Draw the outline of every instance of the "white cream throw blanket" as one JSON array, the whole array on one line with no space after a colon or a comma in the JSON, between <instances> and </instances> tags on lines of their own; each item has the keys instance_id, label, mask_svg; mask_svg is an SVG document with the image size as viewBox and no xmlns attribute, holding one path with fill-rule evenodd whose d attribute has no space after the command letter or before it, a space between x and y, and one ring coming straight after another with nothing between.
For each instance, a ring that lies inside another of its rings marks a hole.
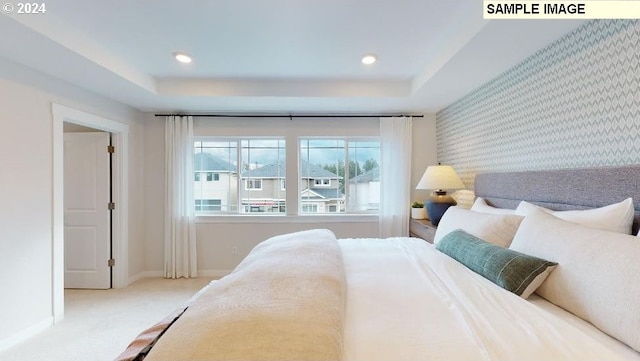
<instances>
[{"instance_id":1,"label":"white cream throw blanket","mask_svg":"<svg viewBox=\"0 0 640 361\"><path fill-rule=\"evenodd\" d=\"M164 334L144 361L254 360L340 360L342 357L346 283L341 250L333 233L327 230L313 230L274 237L257 245L231 274L212 284Z\"/></svg>"}]
</instances>

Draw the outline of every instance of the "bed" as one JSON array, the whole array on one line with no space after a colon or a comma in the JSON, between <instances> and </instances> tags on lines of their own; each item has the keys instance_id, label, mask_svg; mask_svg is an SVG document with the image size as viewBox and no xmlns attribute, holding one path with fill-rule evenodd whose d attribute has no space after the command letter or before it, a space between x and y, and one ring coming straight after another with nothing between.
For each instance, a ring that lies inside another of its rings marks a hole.
<instances>
[{"instance_id":1,"label":"bed","mask_svg":"<svg viewBox=\"0 0 640 361\"><path fill-rule=\"evenodd\" d=\"M274 237L259 244L231 274L206 286L183 307L140 335L118 359L151 361L250 360L640 360L640 240L637 236L640 205L640 166L481 174L474 179L477 202L471 210L452 208L444 216L437 230L435 246L417 238L359 239L337 239L330 230L317 229Z\"/></svg>"}]
</instances>

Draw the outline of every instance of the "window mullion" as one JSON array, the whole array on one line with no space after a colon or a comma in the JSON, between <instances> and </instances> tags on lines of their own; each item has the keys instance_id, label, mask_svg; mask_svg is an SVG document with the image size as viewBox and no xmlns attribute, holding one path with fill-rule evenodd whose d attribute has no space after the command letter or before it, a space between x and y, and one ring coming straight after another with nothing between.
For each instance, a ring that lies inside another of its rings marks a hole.
<instances>
[{"instance_id":1,"label":"window mullion","mask_svg":"<svg viewBox=\"0 0 640 361\"><path fill-rule=\"evenodd\" d=\"M301 203L300 196L302 177L301 171L299 169L301 140L296 138L295 135L288 134L285 138L285 160L286 164L285 179L286 189L285 187L286 214L294 216L301 213Z\"/></svg>"},{"instance_id":2,"label":"window mullion","mask_svg":"<svg viewBox=\"0 0 640 361\"><path fill-rule=\"evenodd\" d=\"M242 197L243 184L242 177L242 168L243 170L242 161L242 139L236 139L236 161L237 167L236 172L237 170L236 185L237 189L236 194L237 200L236 202L237 206L236 213L241 213L241 209L244 209L241 201Z\"/></svg>"},{"instance_id":3,"label":"window mullion","mask_svg":"<svg viewBox=\"0 0 640 361\"><path fill-rule=\"evenodd\" d=\"M344 144L345 150L344 148L345 158L345 172L343 183L344 181L344 213L348 213L349 186L349 176L350 172L349 167L350 164L349 159L350 159L349 154L349 145L348 147L349 142L348 139L344 139Z\"/></svg>"}]
</instances>

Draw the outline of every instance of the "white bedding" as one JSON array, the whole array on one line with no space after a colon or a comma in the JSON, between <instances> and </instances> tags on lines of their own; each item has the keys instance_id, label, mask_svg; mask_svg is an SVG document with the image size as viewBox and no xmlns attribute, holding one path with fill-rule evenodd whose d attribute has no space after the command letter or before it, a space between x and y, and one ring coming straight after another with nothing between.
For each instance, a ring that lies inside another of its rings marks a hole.
<instances>
[{"instance_id":1,"label":"white bedding","mask_svg":"<svg viewBox=\"0 0 640 361\"><path fill-rule=\"evenodd\" d=\"M639 354L620 342L598 331L595 327L538 297L525 300L498 287L437 250L423 240L412 238L392 238L388 239L340 239L347 279L347 294L344 360L612 360L640 360Z\"/></svg>"}]
</instances>

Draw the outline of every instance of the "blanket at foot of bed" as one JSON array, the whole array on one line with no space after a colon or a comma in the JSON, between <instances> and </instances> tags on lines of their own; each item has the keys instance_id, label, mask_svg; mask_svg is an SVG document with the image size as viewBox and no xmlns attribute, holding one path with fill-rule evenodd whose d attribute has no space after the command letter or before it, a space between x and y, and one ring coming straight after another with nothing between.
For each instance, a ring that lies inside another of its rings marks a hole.
<instances>
[{"instance_id":1,"label":"blanket at foot of bed","mask_svg":"<svg viewBox=\"0 0 640 361\"><path fill-rule=\"evenodd\" d=\"M274 237L256 246L240 265L229 275L211 284L159 340L144 361L255 360L340 360L342 356L346 283L341 251L334 234L326 230L314 230Z\"/></svg>"}]
</instances>

